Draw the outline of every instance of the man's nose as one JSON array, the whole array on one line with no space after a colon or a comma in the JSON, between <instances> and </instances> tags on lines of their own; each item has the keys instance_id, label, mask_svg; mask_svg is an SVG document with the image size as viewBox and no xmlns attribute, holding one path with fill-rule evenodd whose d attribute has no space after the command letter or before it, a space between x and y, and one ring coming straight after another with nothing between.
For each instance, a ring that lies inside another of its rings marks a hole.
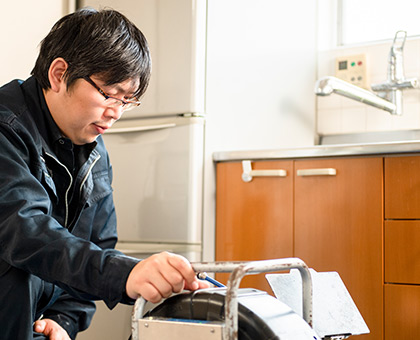
<instances>
[{"instance_id":1,"label":"man's nose","mask_svg":"<svg viewBox=\"0 0 420 340\"><path fill-rule=\"evenodd\" d=\"M114 107L109 107L105 110L104 114L107 118L111 118L115 120L119 120L121 117L124 111L124 110L122 105Z\"/></svg>"}]
</instances>

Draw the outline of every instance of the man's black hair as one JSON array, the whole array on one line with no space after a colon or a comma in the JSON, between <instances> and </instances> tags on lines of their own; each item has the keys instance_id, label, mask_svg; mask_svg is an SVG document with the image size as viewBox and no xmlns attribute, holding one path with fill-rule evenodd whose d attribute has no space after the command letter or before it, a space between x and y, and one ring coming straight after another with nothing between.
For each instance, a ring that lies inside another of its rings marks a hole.
<instances>
[{"instance_id":1,"label":"man's black hair","mask_svg":"<svg viewBox=\"0 0 420 340\"><path fill-rule=\"evenodd\" d=\"M139 86L134 96L140 98L148 86L151 70L151 60L149 48L146 39L140 30L122 14L112 9L106 9L98 11L90 8L84 8L65 16L56 23L41 43L39 55L34 68L31 73L36 77L44 90L51 87L48 77L48 71L51 64L56 58L61 57L69 64L64 76L69 89L77 79L94 75L98 76L106 85L117 84L129 79L139 80Z\"/></svg>"}]
</instances>

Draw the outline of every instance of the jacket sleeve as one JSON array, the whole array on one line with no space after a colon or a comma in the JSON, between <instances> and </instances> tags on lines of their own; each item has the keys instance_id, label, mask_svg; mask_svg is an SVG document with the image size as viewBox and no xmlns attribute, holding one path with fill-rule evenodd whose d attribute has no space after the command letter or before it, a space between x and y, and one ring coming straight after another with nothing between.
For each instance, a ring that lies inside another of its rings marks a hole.
<instances>
[{"instance_id":1,"label":"jacket sleeve","mask_svg":"<svg viewBox=\"0 0 420 340\"><path fill-rule=\"evenodd\" d=\"M42 161L31 159L37 154L36 150L31 150L37 143L31 140L32 136L19 126L15 126L13 121L8 122L0 121L0 128L0 204L0 257L10 265L35 275L46 281L53 283L80 299L101 299L111 308L124 299L125 282L132 268L138 263L137 259L131 258L114 249L102 249L101 246L72 234L52 217L52 203L43 183L48 175L42 168Z\"/></svg>"}]
</instances>

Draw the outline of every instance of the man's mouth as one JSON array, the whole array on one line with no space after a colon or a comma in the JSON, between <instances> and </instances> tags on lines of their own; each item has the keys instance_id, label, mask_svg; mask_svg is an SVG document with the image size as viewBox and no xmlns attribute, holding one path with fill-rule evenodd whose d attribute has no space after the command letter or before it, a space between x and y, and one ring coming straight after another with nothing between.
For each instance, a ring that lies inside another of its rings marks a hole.
<instances>
[{"instance_id":1,"label":"man's mouth","mask_svg":"<svg viewBox=\"0 0 420 340\"><path fill-rule=\"evenodd\" d=\"M98 132L98 133L102 134L106 132L106 130L107 130L111 127L107 125L102 125L94 124L95 127Z\"/></svg>"}]
</instances>

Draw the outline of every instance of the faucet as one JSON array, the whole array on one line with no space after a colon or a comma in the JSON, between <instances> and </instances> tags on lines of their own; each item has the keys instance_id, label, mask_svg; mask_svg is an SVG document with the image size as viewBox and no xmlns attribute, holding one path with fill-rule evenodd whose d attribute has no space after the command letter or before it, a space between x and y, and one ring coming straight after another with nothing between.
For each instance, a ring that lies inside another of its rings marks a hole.
<instances>
[{"instance_id":1,"label":"faucet","mask_svg":"<svg viewBox=\"0 0 420 340\"><path fill-rule=\"evenodd\" d=\"M417 78L406 79L404 75L403 64L403 49L407 34L405 31L397 31L394 38L392 46L389 53L387 79L385 82L371 85L372 90L378 93L377 94L364 89L332 76L323 77L316 82L315 89L315 94L321 96L326 96L335 93L378 108L389 112L394 115L402 115L402 89L419 88L419 82Z\"/></svg>"}]
</instances>

